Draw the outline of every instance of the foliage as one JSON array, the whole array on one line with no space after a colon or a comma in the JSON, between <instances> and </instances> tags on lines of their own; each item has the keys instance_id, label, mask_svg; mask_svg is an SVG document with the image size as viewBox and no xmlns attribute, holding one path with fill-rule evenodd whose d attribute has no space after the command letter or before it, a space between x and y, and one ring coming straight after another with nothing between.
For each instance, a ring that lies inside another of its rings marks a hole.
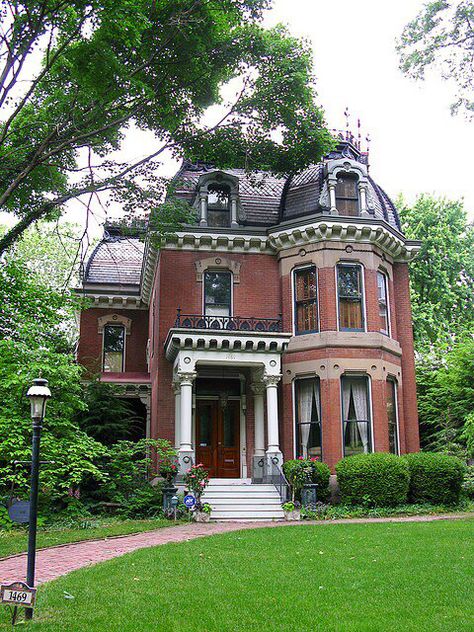
<instances>
[{"instance_id":1,"label":"foliage","mask_svg":"<svg viewBox=\"0 0 474 632\"><path fill-rule=\"evenodd\" d=\"M208 503L202 503L200 506L199 511L200 511L209 515L212 513L212 508L210 504Z\"/></svg>"},{"instance_id":2,"label":"foliage","mask_svg":"<svg viewBox=\"0 0 474 632\"><path fill-rule=\"evenodd\" d=\"M300 503L297 501L288 501L282 504L282 508L284 512L292 512L300 509Z\"/></svg>"},{"instance_id":3,"label":"foliage","mask_svg":"<svg viewBox=\"0 0 474 632\"><path fill-rule=\"evenodd\" d=\"M196 508L200 508L200 500L201 496L209 482L209 473L205 468L203 464L197 464L191 466L185 473L183 479L184 485L186 489L193 493L196 499Z\"/></svg>"},{"instance_id":4,"label":"foliage","mask_svg":"<svg viewBox=\"0 0 474 632\"><path fill-rule=\"evenodd\" d=\"M179 464L177 451L168 440L158 439L155 444L156 460L158 473L170 484L173 482L178 472Z\"/></svg>"},{"instance_id":5,"label":"foliage","mask_svg":"<svg viewBox=\"0 0 474 632\"><path fill-rule=\"evenodd\" d=\"M456 446L458 455L465 458L466 447L472 452L474 447L472 413L474 409L474 339L459 342L452 350L438 358L432 354L419 359L417 365L417 390L421 437L423 447L435 451L449 451L454 454Z\"/></svg>"},{"instance_id":6,"label":"foliage","mask_svg":"<svg viewBox=\"0 0 474 632\"><path fill-rule=\"evenodd\" d=\"M325 501L329 498L329 488L330 470L328 466L324 463L319 462L315 457L305 459L301 458L287 461L283 465L283 471L291 487L293 500L301 501L301 492L305 483L315 483L318 485L317 492L318 498Z\"/></svg>"},{"instance_id":7,"label":"foliage","mask_svg":"<svg viewBox=\"0 0 474 632\"><path fill-rule=\"evenodd\" d=\"M368 506L394 506L406 503L409 486L409 472L407 464L400 457L386 453L375 453L371 454L363 454L347 457L337 463L336 468L337 478L341 494L342 503L353 504L360 504Z\"/></svg>"},{"instance_id":8,"label":"foliage","mask_svg":"<svg viewBox=\"0 0 474 632\"><path fill-rule=\"evenodd\" d=\"M264 9L270 7L270 0L163 0L157 3L140 0L70 0L67 5L46 0L1 0L2 14L6 19L0 38L0 56L3 66L0 75L0 209L14 214L19 220L0 241L0 253L10 246L27 227L41 218L55 219L69 199L80 199L86 207L102 192L110 190L112 202L120 202L126 211L136 207L143 213L155 207L167 183L156 175L156 162L166 151L226 167L267 168L288 173L318 160L333 144L316 101L310 45L291 36L281 25L267 30L262 25ZM113 151L119 149L127 129L137 134L150 129L158 140L152 153L137 160L123 163L110 157Z\"/></svg>"},{"instance_id":9,"label":"foliage","mask_svg":"<svg viewBox=\"0 0 474 632\"><path fill-rule=\"evenodd\" d=\"M469 499L474 500L474 465L469 465L466 469L464 476L462 487L463 491Z\"/></svg>"},{"instance_id":10,"label":"foliage","mask_svg":"<svg viewBox=\"0 0 474 632\"><path fill-rule=\"evenodd\" d=\"M86 408L77 415L76 420L80 428L90 436L106 445L110 445L120 440L129 439L139 431L143 425L143 419L137 415L129 400L120 398L120 388L114 385L102 382L97 377L88 382L84 390L83 400Z\"/></svg>"},{"instance_id":11,"label":"foliage","mask_svg":"<svg viewBox=\"0 0 474 632\"><path fill-rule=\"evenodd\" d=\"M464 425L463 430L461 435L461 439L465 441L467 453L468 453L469 457L474 458L474 412L471 412L464 417Z\"/></svg>"},{"instance_id":12,"label":"foliage","mask_svg":"<svg viewBox=\"0 0 474 632\"><path fill-rule=\"evenodd\" d=\"M413 21L406 25L397 47L400 57L400 67L405 74L416 79L423 79L427 69L434 68L438 70L443 78L454 81L457 88L457 98L452 107L452 112L463 111L471 118L474 114L474 102L473 98L474 84L473 59L474 41L474 6L471 0L434 0L426 4Z\"/></svg>"},{"instance_id":13,"label":"foliage","mask_svg":"<svg viewBox=\"0 0 474 632\"><path fill-rule=\"evenodd\" d=\"M403 199L399 199L398 204L403 229L407 238L421 240L421 250L410 265L411 291L415 344L417 351L427 353L434 345L437 347L450 346L464 335L474 333L474 311L472 307L474 300L474 227L468 223L467 215L462 202L439 199L422 194L411 207L407 206Z\"/></svg>"},{"instance_id":14,"label":"foliage","mask_svg":"<svg viewBox=\"0 0 474 632\"><path fill-rule=\"evenodd\" d=\"M449 505L453 505L459 502L465 469L465 466L460 459L445 454L420 452L406 455L402 458L408 465L410 474L409 501L416 503L435 503Z\"/></svg>"}]
</instances>

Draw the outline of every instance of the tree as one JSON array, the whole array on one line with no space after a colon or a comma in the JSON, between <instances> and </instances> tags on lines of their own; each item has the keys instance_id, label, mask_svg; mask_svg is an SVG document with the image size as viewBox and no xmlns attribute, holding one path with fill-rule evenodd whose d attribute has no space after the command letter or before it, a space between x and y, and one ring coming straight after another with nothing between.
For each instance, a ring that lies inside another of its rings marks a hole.
<instances>
[{"instance_id":1,"label":"tree","mask_svg":"<svg viewBox=\"0 0 474 632\"><path fill-rule=\"evenodd\" d=\"M410 266L412 302L415 344L417 352L426 352L435 346L439 348L450 346L457 340L474 332L474 228L468 222L462 202L434 198L430 196L423 195L418 198L413 206L409 206L401 199L398 204L404 232L408 238L421 240L421 250Z\"/></svg>"},{"instance_id":2,"label":"tree","mask_svg":"<svg viewBox=\"0 0 474 632\"><path fill-rule=\"evenodd\" d=\"M309 45L290 36L282 26L267 30L262 27L263 11L270 6L270 0L115 0L0 0L4 24L0 36L0 209L18 216L18 221L0 240L0 254L12 245L25 229L39 219L55 219L69 200L77 199L87 206L106 190L127 209L152 210L162 198L166 182L156 176L156 161L167 151L227 167L265 168L279 172L295 171L320 158L333 143L324 123L322 111L316 105ZM157 145L149 155L124 162L111 158L111 152L119 148L126 130L153 130ZM208 107L218 104L219 115L211 121ZM235 94L234 98L223 99L223 93Z\"/></svg>"},{"instance_id":3,"label":"tree","mask_svg":"<svg viewBox=\"0 0 474 632\"><path fill-rule=\"evenodd\" d=\"M444 0L436 0L426 4L415 19L406 25L397 46L400 57L400 68L405 74L416 79L423 79L428 68L437 68L443 78L453 80L457 86L457 97L451 108L452 112L463 111L471 118L474 114L474 5L471 0L459 0L452 2Z\"/></svg>"}]
</instances>

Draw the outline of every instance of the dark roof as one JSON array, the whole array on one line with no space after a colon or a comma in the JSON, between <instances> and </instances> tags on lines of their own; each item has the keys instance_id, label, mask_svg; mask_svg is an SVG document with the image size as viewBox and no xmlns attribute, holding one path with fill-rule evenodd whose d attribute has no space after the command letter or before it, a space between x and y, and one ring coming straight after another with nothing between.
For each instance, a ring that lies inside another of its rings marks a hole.
<instances>
[{"instance_id":1,"label":"dark roof","mask_svg":"<svg viewBox=\"0 0 474 632\"><path fill-rule=\"evenodd\" d=\"M106 233L106 237L97 245L89 260L85 272L84 283L95 284L134 285L138 286L140 282L144 248L144 243L137 238L111 236Z\"/></svg>"}]
</instances>

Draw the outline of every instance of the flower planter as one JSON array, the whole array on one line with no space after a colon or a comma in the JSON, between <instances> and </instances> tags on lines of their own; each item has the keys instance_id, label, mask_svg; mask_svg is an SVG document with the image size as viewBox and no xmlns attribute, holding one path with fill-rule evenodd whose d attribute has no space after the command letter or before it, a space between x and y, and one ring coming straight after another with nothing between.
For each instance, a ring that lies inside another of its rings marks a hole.
<instances>
[{"instance_id":1,"label":"flower planter","mask_svg":"<svg viewBox=\"0 0 474 632\"><path fill-rule=\"evenodd\" d=\"M290 511L284 510L284 516L286 521L300 521L301 517L301 513L300 509L295 509Z\"/></svg>"},{"instance_id":2,"label":"flower planter","mask_svg":"<svg viewBox=\"0 0 474 632\"><path fill-rule=\"evenodd\" d=\"M206 512L199 511L195 511L193 514L193 520L196 522L202 523L206 523L210 522L211 514Z\"/></svg>"}]
</instances>

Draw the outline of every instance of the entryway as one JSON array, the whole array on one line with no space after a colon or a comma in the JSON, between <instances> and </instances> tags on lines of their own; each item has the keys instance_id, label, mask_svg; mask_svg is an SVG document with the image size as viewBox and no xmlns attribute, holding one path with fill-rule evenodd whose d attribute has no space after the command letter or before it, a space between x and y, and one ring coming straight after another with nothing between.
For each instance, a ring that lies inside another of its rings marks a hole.
<instances>
[{"instance_id":1,"label":"entryway","mask_svg":"<svg viewBox=\"0 0 474 632\"><path fill-rule=\"evenodd\" d=\"M240 478L240 401L230 400L224 397L217 399L197 399L196 404L196 463L202 463L208 470L211 478Z\"/></svg>"}]
</instances>

